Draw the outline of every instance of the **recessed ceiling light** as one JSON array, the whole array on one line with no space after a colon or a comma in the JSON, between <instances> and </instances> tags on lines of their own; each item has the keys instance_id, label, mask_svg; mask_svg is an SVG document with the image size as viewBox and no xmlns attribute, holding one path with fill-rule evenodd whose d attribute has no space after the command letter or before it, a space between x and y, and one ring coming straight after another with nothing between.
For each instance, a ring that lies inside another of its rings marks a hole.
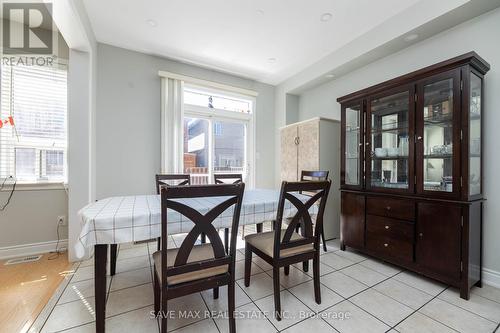
<instances>
[{"instance_id":1,"label":"recessed ceiling light","mask_svg":"<svg viewBox=\"0 0 500 333\"><path fill-rule=\"evenodd\" d=\"M331 20L333 16L331 13L324 13L320 16L320 20L323 22L327 22Z\"/></svg>"},{"instance_id":2,"label":"recessed ceiling light","mask_svg":"<svg viewBox=\"0 0 500 333\"><path fill-rule=\"evenodd\" d=\"M326 74L325 77L331 79L329 78L333 78L335 75L330 73L328 74Z\"/></svg>"},{"instance_id":3,"label":"recessed ceiling light","mask_svg":"<svg viewBox=\"0 0 500 333\"><path fill-rule=\"evenodd\" d=\"M418 34L414 33L412 34L410 34L404 37L404 40L410 42L408 41L412 41L418 38L419 36Z\"/></svg>"},{"instance_id":4,"label":"recessed ceiling light","mask_svg":"<svg viewBox=\"0 0 500 333\"><path fill-rule=\"evenodd\" d=\"M256 10L258 14L263 15L265 14L264 10L260 9L258 9Z\"/></svg>"},{"instance_id":5,"label":"recessed ceiling light","mask_svg":"<svg viewBox=\"0 0 500 333\"><path fill-rule=\"evenodd\" d=\"M276 58L272 57L267 59L269 63L274 63L278 60Z\"/></svg>"},{"instance_id":6,"label":"recessed ceiling light","mask_svg":"<svg viewBox=\"0 0 500 333\"><path fill-rule=\"evenodd\" d=\"M148 19L147 21L146 19L146 23L152 27L156 27L157 26L157 22L156 21L152 19Z\"/></svg>"}]
</instances>

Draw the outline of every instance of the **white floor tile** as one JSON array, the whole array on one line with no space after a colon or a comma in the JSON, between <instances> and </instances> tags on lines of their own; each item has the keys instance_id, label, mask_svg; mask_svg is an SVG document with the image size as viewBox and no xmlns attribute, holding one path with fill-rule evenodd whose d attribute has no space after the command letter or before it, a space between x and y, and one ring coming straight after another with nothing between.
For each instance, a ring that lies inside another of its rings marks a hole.
<instances>
[{"instance_id":1,"label":"white floor tile","mask_svg":"<svg viewBox=\"0 0 500 333\"><path fill-rule=\"evenodd\" d=\"M321 277L321 283L331 289L338 294L345 298L351 297L353 295L360 292L368 287L360 282L339 272L334 272Z\"/></svg>"},{"instance_id":2,"label":"white floor tile","mask_svg":"<svg viewBox=\"0 0 500 333\"><path fill-rule=\"evenodd\" d=\"M416 310L422 306L434 297L422 291L405 284L392 278L374 286L374 289L402 303L415 310Z\"/></svg>"},{"instance_id":3,"label":"white floor tile","mask_svg":"<svg viewBox=\"0 0 500 333\"><path fill-rule=\"evenodd\" d=\"M311 276L308 275L293 266L290 266L290 270L288 276L284 274L284 268L280 268L280 283L283 287L288 288L290 288L297 285L308 281L312 279ZM273 272L271 271L267 271L267 275L273 276ZM309 268L312 270L312 267Z\"/></svg>"},{"instance_id":4,"label":"white floor tile","mask_svg":"<svg viewBox=\"0 0 500 333\"><path fill-rule=\"evenodd\" d=\"M130 288L118 290L110 293L108 297L106 308L106 315L107 317L116 315L124 312L138 309L150 305L154 304L153 293L153 288L151 283L143 285Z\"/></svg>"},{"instance_id":5,"label":"white floor tile","mask_svg":"<svg viewBox=\"0 0 500 333\"><path fill-rule=\"evenodd\" d=\"M440 294L438 298L452 304L476 314L480 316L490 320L496 323L500 323L500 304L475 294L471 294L469 300L465 300L461 298L458 289L448 289Z\"/></svg>"},{"instance_id":6,"label":"white floor tile","mask_svg":"<svg viewBox=\"0 0 500 333\"><path fill-rule=\"evenodd\" d=\"M252 258L252 262L253 262L258 265L261 269L265 271L272 270L272 265L271 265L263 260L263 259L259 257L254 254Z\"/></svg>"},{"instance_id":7,"label":"white floor tile","mask_svg":"<svg viewBox=\"0 0 500 333\"><path fill-rule=\"evenodd\" d=\"M254 303L250 303L236 309L236 329L237 333L273 333L278 331L275 328L265 316L257 307ZM221 333L229 333L228 318L218 317L220 318L214 318L217 326Z\"/></svg>"},{"instance_id":8,"label":"white floor tile","mask_svg":"<svg viewBox=\"0 0 500 333\"><path fill-rule=\"evenodd\" d=\"M342 297L329 289L321 285L321 304L317 304L315 300L314 288L314 284L312 280L302 284L300 284L288 290L293 294L312 310L316 312L321 311L342 301L344 301Z\"/></svg>"},{"instance_id":9,"label":"white floor tile","mask_svg":"<svg viewBox=\"0 0 500 333\"><path fill-rule=\"evenodd\" d=\"M408 318L398 325L396 326L396 330L402 333L419 333L423 332L432 333L452 333L456 332L456 331L438 322L433 319L422 314L417 311Z\"/></svg>"},{"instance_id":10,"label":"white floor tile","mask_svg":"<svg viewBox=\"0 0 500 333\"><path fill-rule=\"evenodd\" d=\"M245 262L244 260L242 261L237 261L235 264L235 280L238 280L244 278L245 266ZM255 275L261 273L263 273L263 271L259 266L252 262L251 269L251 275Z\"/></svg>"},{"instance_id":11,"label":"white floor tile","mask_svg":"<svg viewBox=\"0 0 500 333\"><path fill-rule=\"evenodd\" d=\"M77 301L63 304L55 306L41 331L42 333L49 332L56 332L89 323L95 320L95 316L94 297Z\"/></svg>"},{"instance_id":12,"label":"white floor tile","mask_svg":"<svg viewBox=\"0 0 500 333\"><path fill-rule=\"evenodd\" d=\"M487 298L498 303L500 303L500 289L487 285L483 284L482 288L476 287L471 288L471 293Z\"/></svg>"},{"instance_id":13,"label":"white floor tile","mask_svg":"<svg viewBox=\"0 0 500 333\"><path fill-rule=\"evenodd\" d=\"M493 332L497 326L497 324L465 310L439 299L434 299L421 309L418 311L454 329L464 333L470 332L472 333L489 332Z\"/></svg>"},{"instance_id":14,"label":"white floor tile","mask_svg":"<svg viewBox=\"0 0 500 333\"><path fill-rule=\"evenodd\" d=\"M321 259L320 261L320 276L322 276L330 273L335 271L335 269L321 262ZM311 260L309 264L309 268L307 272L304 273L308 275L313 278L312 260ZM298 264L294 264L293 266L294 266L302 271L303 269L302 263Z\"/></svg>"},{"instance_id":15,"label":"white floor tile","mask_svg":"<svg viewBox=\"0 0 500 333\"><path fill-rule=\"evenodd\" d=\"M340 249L340 239L334 239L332 240L328 240L326 241L327 247L327 252L334 251L336 251Z\"/></svg>"},{"instance_id":16,"label":"white floor tile","mask_svg":"<svg viewBox=\"0 0 500 333\"><path fill-rule=\"evenodd\" d=\"M154 315L154 310L152 306L143 308L128 312L106 319L106 332L112 333L135 332L159 332L158 323Z\"/></svg>"},{"instance_id":17,"label":"white floor tile","mask_svg":"<svg viewBox=\"0 0 500 333\"><path fill-rule=\"evenodd\" d=\"M362 265L378 272L389 277L391 277L398 273L402 271L403 270L399 268L390 264L377 260L370 258L360 263L360 265Z\"/></svg>"},{"instance_id":18,"label":"white floor tile","mask_svg":"<svg viewBox=\"0 0 500 333\"><path fill-rule=\"evenodd\" d=\"M390 326L394 326L395 325L413 312L412 309L372 289L369 289L351 298L350 301Z\"/></svg>"},{"instance_id":19,"label":"white floor tile","mask_svg":"<svg viewBox=\"0 0 500 333\"><path fill-rule=\"evenodd\" d=\"M401 273L394 276L394 280L395 279L413 287L423 291L433 296L437 295L447 287L445 285L438 282L412 272L405 271Z\"/></svg>"},{"instance_id":20,"label":"white floor tile","mask_svg":"<svg viewBox=\"0 0 500 333\"><path fill-rule=\"evenodd\" d=\"M334 253L337 254L337 255L348 259L353 262L358 263L363 261L367 259L368 257L365 255L358 252L354 252L354 251L349 249L345 251L338 251Z\"/></svg>"},{"instance_id":21,"label":"white floor tile","mask_svg":"<svg viewBox=\"0 0 500 333\"><path fill-rule=\"evenodd\" d=\"M187 326L176 330L172 332L179 333L197 333L201 332L206 333L219 333L219 332L215 323L213 319L209 318Z\"/></svg>"},{"instance_id":22,"label":"white floor tile","mask_svg":"<svg viewBox=\"0 0 500 333\"><path fill-rule=\"evenodd\" d=\"M142 284L151 283L152 281L151 271L149 267L139 269L116 274L112 278L111 286L110 290L113 291L126 288L137 286Z\"/></svg>"},{"instance_id":23,"label":"white floor tile","mask_svg":"<svg viewBox=\"0 0 500 333\"><path fill-rule=\"evenodd\" d=\"M391 328L368 313L348 301L343 302L338 304L329 309L324 312L323 318L338 331L341 333L352 333L356 332L363 333L367 332L374 333L385 332Z\"/></svg>"},{"instance_id":24,"label":"white floor tile","mask_svg":"<svg viewBox=\"0 0 500 333\"><path fill-rule=\"evenodd\" d=\"M222 312L227 311L228 307L228 303L227 286L219 287L219 299L213 299L213 290L207 290L202 292L202 296L206 304L211 312ZM251 300L245 293L237 283L235 286L235 307L239 307L243 305L247 304L251 302Z\"/></svg>"},{"instance_id":25,"label":"white floor tile","mask_svg":"<svg viewBox=\"0 0 500 333\"><path fill-rule=\"evenodd\" d=\"M272 295L254 302L259 308L259 309L268 314L268 318L275 327L280 331L285 329L312 315L311 311L299 300L292 294L289 291L285 290L280 293L281 302L282 318L279 322L275 317L275 309L274 296Z\"/></svg>"},{"instance_id":26,"label":"white floor tile","mask_svg":"<svg viewBox=\"0 0 500 333\"><path fill-rule=\"evenodd\" d=\"M117 260L121 260L135 257L146 256L149 254L147 245L142 245L144 246L135 246L128 248L122 248L122 246L120 246L118 251Z\"/></svg>"},{"instance_id":27,"label":"white floor tile","mask_svg":"<svg viewBox=\"0 0 500 333\"><path fill-rule=\"evenodd\" d=\"M168 332L194 323L209 318L208 311L200 293L197 293L170 300L168 303L169 316L172 315L172 318L169 317L168 322Z\"/></svg>"},{"instance_id":28,"label":"white floor tile","mask_svg":"<svg viewBox=\"0 0 500 333\"><path fill-rule=\"evenodd\" d=\"M88 279L90 280L85 280L73 283L68 284L65 290L59 299L57 304L61 304L73 301L84 299L95 296L94 279ZM108 276L107 281L108 287L109 289L109 285L110 279Z\"/></svg>"},{"instance_id":29,"label":"white floor tile","mask_svg":"<svg viewBox=\"0 0 500 333\"><path fill-rule=\"evenodd\" d=\"M320 257L320 261L325 264L335 269L341 269L354 264L356 263L344 257L342 257L336 254L336 253L341 251L338 251L334 253L328 253L321 256Z\"/></svg>"},{"instance_id":30,"label":"white floor tile","mask_svg":"<svg viewBox=\"0 0 500 333\"><path fill-rule=\"evenodd\" d=\"M150 267L150 261L149 256L139 256L141 257L137 257L129 258L121 260L117 260L116 265L116 273L120 273L128 271L140 269L141 268Z\"/></svg>"},{"instance_id":31,"label":"white floor tile","mask_svg":"<svg viewBox=\"0 0 500 333\"><path fill-rule=\"evenodd\" d=\"M293 333L314 332L336 332L334 328L332 327L322 319L317 317L312 318L308 319L301 322L286 329L282 332L289 333Z\"/></svg>"},{"instance_id":32,"label":"white floor tile","mask_svg":"<svg viewBox=\"0 0 500 333\"><path fill-rule=\"evenodd\" d=\"M244 286L244 280L242 279L237 281L237 283L252 300L256 300L273 294L273 280L270 276L265 273L261 273L250 277L250 285L248 288ZM283 287L280 288L283 289Z\"/></svg>"},{"instance_id":33,"label":"white floor tile","mask_svg":"<svg viewBox=\"0 0 500 333\"><path fill-rule=\"evenodd\" d=\"M388 278L386 276L368 268L359 264L355 264L357 265L350 266L343 269L340 272L353 278L369 286L372 286Z\"/></svg>"},{"instance_id":34,"label":"white floor tile","mask_svg":"<svg viewBox=\"0 0 500 333\"><path fill-rule=\"evenodd\" d=\"M89 266L78 268L74 274L71 280L72 283L76 282L90 279L94 279L94 266L92 265L93 266Z\"/></svg>"}]
</instances>

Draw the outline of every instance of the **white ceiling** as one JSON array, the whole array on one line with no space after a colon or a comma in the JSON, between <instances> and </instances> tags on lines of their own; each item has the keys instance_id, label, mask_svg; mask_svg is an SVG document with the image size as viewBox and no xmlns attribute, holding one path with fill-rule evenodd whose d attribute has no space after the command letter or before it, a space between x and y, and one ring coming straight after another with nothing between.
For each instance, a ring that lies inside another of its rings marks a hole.
<instances>
[{"instance_id":1,"label":"white ceiling","mask_svg":"<svg viewBox=\"0 0 500 333\"><path fill-rule=\"evenodd\" d=\"M83 0L96 36L99 42L209 67L272 84L278 84L371 30L380 24L418 2L419 0L216 0L105 0ZM334 15L330 21L322 22L320 18L325 13Z\"/></svg>"}]
</instances>

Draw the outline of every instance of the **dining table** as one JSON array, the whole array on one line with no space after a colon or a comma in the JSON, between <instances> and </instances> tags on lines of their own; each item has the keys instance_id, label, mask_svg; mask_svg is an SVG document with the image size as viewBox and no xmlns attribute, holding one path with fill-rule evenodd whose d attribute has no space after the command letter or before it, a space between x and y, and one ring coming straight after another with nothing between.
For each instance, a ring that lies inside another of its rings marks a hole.
<instances>
[{"instance_id":1,"label":"dining table","mask_svg":"<svg viewBox=\"0 0 500 333\"><path fill-rule=\"evenodd\" d=\"M81 231L75 246L75 253L78 258L84 258L94 254L95 317L96 321L96 332L105 333L106 292L106 284L108 247L110 251L110 275L114 275L116 270L116 262L117 248L118 244L131 243L152 240L161 236L161 195L135 195L110 197L88 204L77 213L81 224ZM249 189L244 192L240 216L239 225L261 225L265 222L275 220L277 214L280 192L272 189ZM183 215L173 210L167 209L167 215L168 231L170 235L188 233L195 224ZM204 214L227 198L221 197L203 197L175 199ZM212 222L216 229L231 228L234 205L225 211ZM283 212L283 218L293 217L298 210L289 201L285 201ZM311 197L297 192L296 196L304 203ZM317 205L312 205L309 209L310 214L316 214L318 210Z\"/></svg>"}]
</instances>

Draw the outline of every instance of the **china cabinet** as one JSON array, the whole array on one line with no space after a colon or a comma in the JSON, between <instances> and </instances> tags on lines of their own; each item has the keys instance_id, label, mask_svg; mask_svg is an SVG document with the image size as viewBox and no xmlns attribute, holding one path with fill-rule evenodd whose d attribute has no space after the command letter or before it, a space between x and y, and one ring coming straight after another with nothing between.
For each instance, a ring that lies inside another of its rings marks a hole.
<instances>
[{"instance_id":1,"label":"china cabinet","mask_svg":"<svg viewBox=\"0 0 500 333\"><path fill-rule=\"evenodd\" d=\"M490 67L477 53L471 52L342 97L337 100L341 105L341 249L351 247L456 287L460 288L462 298L468 299L470 288L474 285L481 286L482 206L484 199L482 193L482 146L483 80Z\"/></svg>"}]
</instances>

